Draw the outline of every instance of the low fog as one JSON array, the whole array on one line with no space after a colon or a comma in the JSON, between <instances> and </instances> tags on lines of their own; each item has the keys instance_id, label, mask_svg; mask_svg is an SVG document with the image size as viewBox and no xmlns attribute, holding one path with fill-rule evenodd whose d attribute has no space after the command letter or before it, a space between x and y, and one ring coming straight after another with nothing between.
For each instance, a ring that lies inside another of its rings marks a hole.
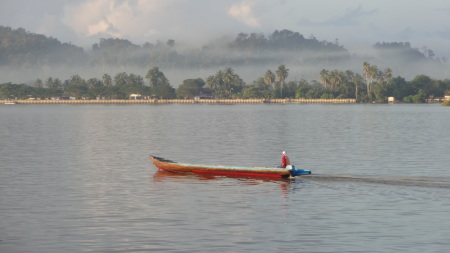
<instances>
[{"instance_id":1,"label":"low fog","mask_svg":"<svg viewBox=\"0 0 450 253\"><path fill-rule=\"evenodd\" d=\"M151 43L147 42L142 45L135 44L131 41L117 38L101 39L87 50L69 43L62 43L55 39L27 32L20 28L15 30L8 27L1 27L0 31L3 38L0 54L0 83L12 83L33 85L37 79L44 81L50 78L57 78L62 81L68 80L75 74L86 80L93 78L101 79L104 74L112 76L122 72L138 75L144 78L150 68L157 67L165 74L171 85L176 88L186 79L201 78L205 80L218 71L229 67L243 79L245 83L250 84L264 76L267 70L275 72L281 64L290 70L286 81L319 80L319 74L323 69L345 71L349 70L362 75L362 66L365 61L381 70L391 68L394 77L400 76L408 80L418 75L427 75L434 79L445 79L449 77L447 58L436 56L432 49L424 47L420 49L407 42L380 42L365 46L366 50L353 52L337 41L331 42L311 36L307 38L300 33L287 30L276 31L267 35L259 33L240 33L233 38L229 35L202 44L189 46L183 41L170 40ZM23 42L17 45L17 41Z\"/></svg>"},{"instance_id":2,"label":"low fog","mask_svg":"<svg viewBox=\"0 0 450 253\"><path fill-rule=\"evenodd\" d=\"M180 68L176 67L158 67L162 71L169 80L171 85L176 88L186 79L199 78L206 80L208 76L214 75L218 71L230 67L243 79L245 83L250 84L263 76L267 70L271 70L275 72L279 65L284 64L289 70L289 75L285 81L315 80L319 81L319 74L322 69L333 70L335 69L343 71L350 70L356 73L362 74L362 64L365 60L372 65L376 65L381 69L392 68L394 76L400 76L408 80L422 74L427 75L433 79L450 79L449 68L448 64L426 63L412 63L404 62L388 63L382 60L377 60L365 57L365 58L351 60L346 62L331 64L299 64L292 60L283 61L257 65L247 64L231 64L219 66L192 67L194 68L184 67ZM78 75L84 79L97 78L101 80L104 74L108 74L113 77L117 74L122 72L139 75L145 79L147 73L153 66L142 67L136 66L113 67L109 66L95 68L84 66L73 66L69 67L61 66L47 66L28 68L20 68L20 69L3 66L0 69L0 83L12 83L19 84L24 83L33 87L35 80L40 79L44 81L50 77L54 78L58 78L63 81L69 79L74 75Z\"/></svg>"}]
</instances>

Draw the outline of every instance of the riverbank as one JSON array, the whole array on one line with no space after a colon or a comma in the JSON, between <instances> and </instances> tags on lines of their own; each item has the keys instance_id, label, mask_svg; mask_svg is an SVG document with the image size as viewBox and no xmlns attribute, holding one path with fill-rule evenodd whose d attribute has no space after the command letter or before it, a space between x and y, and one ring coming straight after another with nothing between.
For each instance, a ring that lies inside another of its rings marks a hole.
<instances>
[{"instance_id":1,"label":"riverbank","mask_svg":"<svg viewBox=\"0 0 450 253\"><path fill-rule=\"evenodd\" d=\"M252 104L265 103L286 104L290 103L307 104L349 104L356 103L356 99L160 99L138 100L126 100L112 99L110 100L0 100L1 104L9 103L24 104L194 104L198 103L209 104Z\"/></svg>"}]
</instances>

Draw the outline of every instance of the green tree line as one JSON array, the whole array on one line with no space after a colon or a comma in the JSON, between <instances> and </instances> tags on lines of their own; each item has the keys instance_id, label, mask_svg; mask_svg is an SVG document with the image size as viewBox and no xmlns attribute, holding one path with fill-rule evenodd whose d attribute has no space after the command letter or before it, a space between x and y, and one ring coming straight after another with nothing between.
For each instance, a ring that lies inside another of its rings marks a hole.
<instances>
[{"instance_id":1,"label":"green tree line","mask_svg":"<svg viewBox=\"0 0 450 253\"><path fill-rule=\"evenodd\" d=\"M33 85L6 83L0 85L0 99L20 99L35 98L46 99L54 97L73 97L77 99L128 99L131 94L139 94L145 97L151 98L172 99L176 98L185 99L191 99L204 92L213 98L227 99L232 98L304 98L311 99L354 98L360 102L371 102L386 103L388 97L394 97L399 101L410 103L423 103L428 98L443 97L446 91L450 90L450 79L438 80L425 75L418 75L409 81L400 76L394 77L391 68L380 70L377 66L364 62L361 68L361 73L356 73L350 70L343 71L335 69L331 70L323 69L319 74L319 80L313 80L309 82L305 80L287 81L289 76L289 70L285 65L281 65L275 70L267 70L256 80L247 85L231 67L220 70L204 79L200 78L186 79L175 89L161 70L157 67L150 68L145 77L121 72L114 75L104 74L101 79L96 78L84 79L78 75L74 75L69 79L62 81L57 78L50 77L46 80L37 79Z\"/></svg>"}]
</instances>

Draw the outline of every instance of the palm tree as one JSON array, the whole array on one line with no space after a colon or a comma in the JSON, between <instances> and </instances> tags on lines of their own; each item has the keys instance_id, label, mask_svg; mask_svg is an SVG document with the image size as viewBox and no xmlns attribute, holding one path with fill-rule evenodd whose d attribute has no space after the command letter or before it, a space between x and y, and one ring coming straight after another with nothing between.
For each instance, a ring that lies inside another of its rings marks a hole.
<instances>
[{"instance_id":1,"label":"palm tree","mask_svg":"<svg viewBox=\"0 0 450 253\"><path fill-rule=\"evenodd\" d=\"M224 91L223 93L224 87L224 83L223 79L224 73L222 70L219 70L216 74L213 80L213 84L215 88L214 91L219 97L219 98L223 98L224 96Z\"/></svg>"},{"instance_id":2,"label":"palm tree","mask_svg":"<svg viewBox=\"0 0 450 253\"><path fill-rule=\"evenodd\" d=\"M344 78L341 72L337 70L333 70L330 74L329 80L332 86L333 91L334 90L337 90L341 85L342 81L343 83Z\"/></svg>"},{"instance_id":3,"label":"palm tree","mask_svg":"<svg viewBox=\"0 0 450 253\"><path fill-rule=\"evenodd\" d=\"M120 72L122 73L117 73L114 77L114 82L115 86L120 87L125 87L128 81L128 74L125 72Z\"/></svg>"},{"instance_id":4,"label":"palm tree","mask_svg":"<svg viewBox=\"0 0 450 253\"><path fill-rule=\"evenodd\" d=\"M366 81L367 89L367 94L369 97L370 91L370 82L369 80L370 64L366 62L364 62L363 65L363 69L364 77Z\"/></svg>"},{"instance_id":5,"label":"palm tree","mask_svg":"<svg viewBox=\"0 0 450 253\"><path fill-rule=\"evenodd\" d=\"M325 69L323 69L320 73L320 82L326 87L324 88L328 88L329 83L330 75L329 71Z\"/></svg>"},{"instance_id":6,"label":"palm tree","mask_svg":"<svg viewBox=\"0 0 450 253\"><path fill-rule=\"evenodd\" d=\"M371 65L369 69L369 77L370 83L369 88L370 88L369 92L369 97L371 97L372 87L371 87L373 80L377 79L378 75L379 77L379 72L377 66L373 65Z\"/></svg>"},{"instance_id":7,"label":"palm tree","mask_svg":"<svg viewBox=\"0 0 450 253\"><path fill-rule=\"evenodd\" d=\"M51 88L53 85L53 78L49 77L46 81L44 86L46 87L44 88Z\"/></svg>"},{"instance_id":8,"label":"palm tree","mask_svg":"<svg viewBox=\"0 0 450 253\"><path fill-rule=\"evenodd\" d=\"M215 76L212 75L208 77L206 81L205 88L208 88L214 91L217 88L215 80Z\"/></svg>"},{"instance_id":9,"label":"palm tree","mask_svg":"<svg viewBox=\"0 0 450 253\"><path fill-rule=\"evenodd\" d=\"M110 75L106 74L104 74L102 78L103 84L106 87L111 87L112 83L112 79Z\"/></svg>"},{"instance_id":10,"label":"palm tree","mask_svg":"<svg viewBox=\"0 0 450 253\"><path fill-rule=\"evenodd\" d=\"M354 72L350 70L347 70L345 71L346 79L350 81L355 77L355 73Z\"/></svg>"},{"instance_id":11,"label":"palm tree","mask_svg":"<svg viewBox=\"0 0 450 253\"><path fill-rule=\"evenodd\" d=\"M368 64L370 63L364 62L363 65L364 79L365 77L367 88L367 94L370 99L371 95L371 85L374 79L375 80L377 78L378 74L378 70L377 66L373 65Z\"/></svg>"},{"instance_id":12,"label":"palm tree","mask_svg":"<svg viewBox=\"0 0 450 253\"><path fill-rule=\"evenodd\" d=\"M271 70L267 70L263 78L265 84L268 85L272 85L275 81L275 75Z\"/></svg>"},{"instance_id":13,"label":"palm tree","mask_svg":"<svg viewBox=\"0 0 450 253\"><path fill-rule=\"evenodd\" d=\"M225 70L223 73L222 78L224 86L224 92L227 97L228 97L231 95L232 91L233 83L235 79L236 76L233 69L229 67L225 69Z\"/></svg>"},{"instance_id":14,"label":"palm tree","mask_svg":"<svg viewBox=\"0 0 450 253\"><path fill-rule=\"evenodd\" d=\"M360 84L364 83L363 82L363 78L360 74L356 74L352 79L353 82L355 86L355 98L358 102L358 97Z\"/></svg>"},{"instance_id":15,"label":"palm tree","mask_svg":"<svg viewBox=\"0 0 450 253\"><path fill-rule=\"evenodd\" d=\"M223 82L224 72L221 70L220 70L214 75L212 75L208 77L206 81L205 88L211 89L213 92L215 97L220 98L222 98Z\"/></svg>"},{"instance_id":16,"label":"palm tree","mask_svg":"<svg viewBox=\"0 0 450 253\"><path fill-rule=\"evenodd\" d=\"M34 84L35 86L35 87L39 88L43 88L43 83L41 79L37 79Z\"/></svg>"},{"instance_id":17,"label":"palm tree","mask_svg":"<svg viewBox=\"0 0 450 253\"><path fill-rule=\"evenodd\" d=\"M349 97L351 96L350 91L351 91L353 87L351 86L354 85L355 87L355 97L357 100L357 91L358 87L354 81L356 80L356 76L354 72L350 70L346 70L344 73L344 78L345 82L346 92L347 97Z\"/></svg>"},{"instance_id":18,"label":"palm tree","mask_svg":"<svg viewBox=\"0 0 450 253\"><path fill-rule=\"evenodd\" d=\"M164 73L160 71L158 67L152 67L147 73L146 77L149 81L151 87L154 88L161 84L161 80L166 77L165 76Z\"/></svg>"},{"instance_id":19,"label":"palm tree","mask_svg":"<svg viewBox=\"0 0 450 253\"><path fill-rule=\"evenodd\" d=\"M277 72L276 70L276 75L281 85L281 99L283 95L282 89L283 91L284 81L288 75L289 69L286 68L285 65L280 65L278 68Z\"/></svg>"},{"instance_id":20,"label":"palm tree","mask_svg":"<svg viewBox=\"0 0 450 253\"><path fill-rule=\"evenodd\" d=\"M392 79L393 75L392 69L390 69L389 67L385 69L384 74L384 75L387 79L387 81L390 81Z\"/></svg>"},{"instance_id":21,"label":"palm tree","mask_svg":"<svg viewBox=\"0 0 450 253\"><path fill-rule=\"evenodd\" d=\"M229 83L231 83L233 80L235 76L234 71L232 68L228 67L227 67L223 73L223 78L224 82Z\"/></svg>"}]
</instances>

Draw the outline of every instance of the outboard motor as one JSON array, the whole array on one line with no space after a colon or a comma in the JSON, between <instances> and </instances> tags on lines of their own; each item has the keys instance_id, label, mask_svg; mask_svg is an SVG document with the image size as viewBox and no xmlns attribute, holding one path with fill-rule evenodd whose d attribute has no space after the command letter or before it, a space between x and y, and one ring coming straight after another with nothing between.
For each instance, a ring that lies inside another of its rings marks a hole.
<instances>
[{"instance_id":1,"label":"outboard motor","mask_svg":"<svg viewBox=\"0 0 450 253\"><path fill-rule=\"evenodd\" d=\"M296 169L294 165L288 165L287 164L286 169L290 170L290 172L291 176L295 176L306 175L311 174L311 171L309 170Z\"/></svg>"}]
</instances>

